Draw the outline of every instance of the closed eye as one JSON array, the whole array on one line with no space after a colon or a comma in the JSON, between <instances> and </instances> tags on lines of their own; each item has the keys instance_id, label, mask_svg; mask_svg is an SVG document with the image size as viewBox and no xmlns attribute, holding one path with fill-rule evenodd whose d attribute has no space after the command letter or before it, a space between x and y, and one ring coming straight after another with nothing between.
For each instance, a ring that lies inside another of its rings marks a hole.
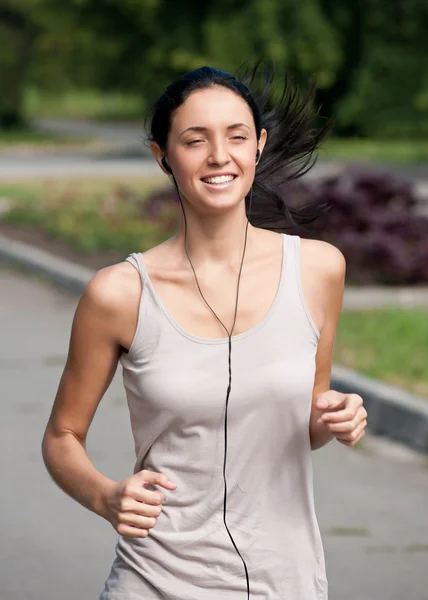
<instances>
[{"instance_id":1,"label":"closed eye","mask_svg":"<svg viewBox=\"0 0 428 600\"><path fill-rule=\"evenodd\" d=\"M186 142L186 146L190 146L204 142L204 140L202 139L197 139L195 140L191 140ZM247 138L247 137L239 135L237 135L232 137L233 140L246 140Z\"/></svg>"}]
</instances>

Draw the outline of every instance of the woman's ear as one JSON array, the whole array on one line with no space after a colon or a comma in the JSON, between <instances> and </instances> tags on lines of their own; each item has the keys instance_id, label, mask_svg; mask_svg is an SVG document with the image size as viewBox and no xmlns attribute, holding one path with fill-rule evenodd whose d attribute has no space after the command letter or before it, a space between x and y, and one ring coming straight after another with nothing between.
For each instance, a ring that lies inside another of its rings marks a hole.
<instances>
[{"instance_id":1,"label":"woman's ear","mask_svg":"<svg viewBox=\"0 0 428 600\"><path fill-rule=\"evenodd\" d=\"M163 163L163 159L165 159L165 154L162 150L157 142L150 142L150 149L159 166L165 174L170 175L171 173L165 167Z\"/></svg>"},{"instance_id":2,"label":"woman's ear","mask_svg":"<svg viewBox=\"0 0 428 600\"><path fill-rule=\"evenodd\" d=\"M263 150L267 140L267 133L266 129L262 129L260 135L258 142L258 148L261 155L263 152Z\"/></svg>"}]
</instances>

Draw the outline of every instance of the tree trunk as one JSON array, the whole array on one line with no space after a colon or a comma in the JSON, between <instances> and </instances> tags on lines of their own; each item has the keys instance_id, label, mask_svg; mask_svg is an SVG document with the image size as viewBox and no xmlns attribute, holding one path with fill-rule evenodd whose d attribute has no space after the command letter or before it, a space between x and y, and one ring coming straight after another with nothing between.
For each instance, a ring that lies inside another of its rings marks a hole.
<instances>
[{"instance_id":1,"label":"tree trunk","mask_svg":"<svg viewBox=\"0 0 428 600\"><path fill-rule=\"evenodd\" d=\"M346 9L348 13L346 23L335 22L337 18L337 5L335 0L322 0L321 5L330 20L340 29L342 29L344 60L340 72L333 86L328 89L317 91L317 104L322 106L322 115L334 119L335 105L351 90L354 82L354 77L363 57L364 43L365 11L368 8L363 0L354 0L347 5ZM359 133L357 124L351 124L346 128L346 132L343 128L338 132L343 135L354 135Z\"/></svg>"},{"instance_id":2,"label":"tree trunk","mask_svg":"<svg viewBox=\"0 0 428 600\"><path fill-rule=\"evenodd\" d=\"M25 85L25 78L29 61L32 37L24 17L16 13L12 13L12 9L4 8L0 9L0 79L2 83L0 97L0 128L7 129L19 127L24 123L23 110L23 100Z\"/></svg>"}]
</instances>

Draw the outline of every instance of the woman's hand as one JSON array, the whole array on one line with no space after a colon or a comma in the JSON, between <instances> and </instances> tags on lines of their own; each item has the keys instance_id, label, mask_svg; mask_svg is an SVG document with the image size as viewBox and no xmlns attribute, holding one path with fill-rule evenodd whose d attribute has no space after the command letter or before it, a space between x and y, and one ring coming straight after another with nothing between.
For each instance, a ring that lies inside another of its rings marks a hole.
<instances>
[{"instance_id":1,"label":"woman's hand","mask_svg":"<svg viewBox=\"0 0 428 600\"><path fill-rule=\"evenodd\" d=\"M341 443L348 446L353 446L357 444L365 434L365 429L367 425L367 412L363 406L363 401L360 395L354 394L345 394L330 390L319 395L316 400L315 408L323 413L317 421L317 426L322 425Z\"/></svg>"},{"instance_id":2,"label":"woman's hand","mask_svg":"<svg viewBox=\"0 0 428 600\"><path fill-rule=\"evenodd\" d=\"M148 470L143 470L115 485L105 494L102 500L103 509L99 512L109 521L117 532L121 535L134 538L147 537L151 528L155 526L157 518L160 514L165 497L161 491L147 489L146 485L158 485L169 490L174 490L178 486L168 480L167 475Z\"/></svg>"}]
</instances>

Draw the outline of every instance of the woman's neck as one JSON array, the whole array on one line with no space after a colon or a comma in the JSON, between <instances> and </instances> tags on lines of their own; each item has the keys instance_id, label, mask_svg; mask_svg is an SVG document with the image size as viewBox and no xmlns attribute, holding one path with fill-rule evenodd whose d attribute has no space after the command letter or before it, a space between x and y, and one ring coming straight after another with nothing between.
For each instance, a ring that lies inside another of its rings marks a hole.
<instances>
[{"instance_id":1,"label":"woman's neck","mask_svg":"<svg viewBox=\"0 0 428 600\"><path fill-rule=\"evenodd\" d=\"M186 213L187 221L187 227L186 244L188 253L195 269L211 266L230 266L235 265L240 266L244 249L247 220L246 215L241 212L233 216L229 214L223 218L217 216L213 218L205 217L201 220L194 218L190 218ZM185 249L185 228L183 215L181 221L179 230L173 239L173 244L177 253L187 262L188 258ZM247 241L245 254L249 255L257 228L248 223Z\"/></svg>"}]
</instances>

